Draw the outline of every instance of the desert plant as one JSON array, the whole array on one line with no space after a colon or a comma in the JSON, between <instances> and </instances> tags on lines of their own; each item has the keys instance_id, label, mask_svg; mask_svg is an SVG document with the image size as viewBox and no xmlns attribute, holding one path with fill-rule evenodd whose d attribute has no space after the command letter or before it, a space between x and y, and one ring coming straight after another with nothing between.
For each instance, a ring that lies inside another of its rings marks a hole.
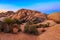
<instances>
[{"instance_id":1,"label":"desert plant","mask_svg":"<svg viewBox=\"0 0 60 40\"><path fill-rule=\"evenodd\" d=\"M3 21L8 24L12 24L16 22L16 20L9 18L7 18Z\"/></svg>"},{"instance_id":2,"label":"desert plant","mask_svg":"<svg viewBox=\"0 0 60 40\"><path fill-rule=\"evenodd\" d=\"M2 30L3 28L3 32L7 33L10 32L10 26L8 24L4 23L3 26Z\"/></svg>"},{"instance_id":3,"label":"desert plant","mask_svg":"<svg viewBox=\"0 0 60 40\"><path fill-rule=\"evenodd\" d=\"M37 28L41 28L45 26L43 24L39 24L38 26L37 24Z\"/></svg>"},{"instance_id":4,"label":"desert plant","mask_svg":"<svg viewBox=\"0 0 60 40\"><path fill-rule=\"evenodd\" d=\"M3 32L3 29L5 25L6 27L5 23L0 21L0 32Z\"/></svg>"},{"instance_id":5,"label":"desert plant","mask_svg":"<svg viewBox=\"0 0 60 40\"><path fill-rule=\"evenodd\" d=\"M26 24L24 28L24 32L28 32L27 31L29 27L29 25L30 25L34 24L30 21L26 22Z\"/></svg>"},{"instance_id":6,"label":"desert plant","mask_svg":"<svg viewBox=\"0 0 60 40\"><path fill-rule=\"evenodd\" d=\"M4 21L3 31L6 32L10 32L11 30L12 25L15 23L15 20L10 18L6 18Z\"/></svg>"},{"instance_id":7,"label":"desert plant","mask_svg":"<svg viewBox=\"0 0 60 40\"><path fill-rule=\"evenodd\" d=\"M22 23L18 20L16 18L15 20L14 18L15 22L15 23L20 24Z\"/></svg>"},{"instance_id":8,"label":"desert plant","mask_svg":"<svg viewBox=\"0 0 60 40\"><path fill-rule=\"evenodd\" d=\"M38 33L38 31L35 25L31 24L31 22L28 22L25 27L24 30L25 33L33 34L37 35Z\"/></svg>"},{"instance_id":9,"label":"desert plant","mask_svg":"<svg viewBox=\"0 0 60 40\"><path fill-rule=\"evenodd\" d=\"M44 29L46 27L49 27L49 24L51 23L48 23L44 25Z\"/></svg>"},{"instance_id":10,"label":"desert plant","mask_svg":"<svg viewBox=\"0 0 60 40\"><path fill-rule=\"evenodd\" d=\"M36 27L39 28L44 28L49 27L49 24L51 23L46 23L48 24L40 24Z\"/></svg>"},{"instance_id":11,"label":"desert plant","mask_svg":"<svg viewBox=\"0 0 60 40\"><path fill-rule=\"evenodd\" d=\"M38 30L37 29L34 25L30 25L29 32L29 33L37 35L38 34Z\"/></svg>"}]
</instances>

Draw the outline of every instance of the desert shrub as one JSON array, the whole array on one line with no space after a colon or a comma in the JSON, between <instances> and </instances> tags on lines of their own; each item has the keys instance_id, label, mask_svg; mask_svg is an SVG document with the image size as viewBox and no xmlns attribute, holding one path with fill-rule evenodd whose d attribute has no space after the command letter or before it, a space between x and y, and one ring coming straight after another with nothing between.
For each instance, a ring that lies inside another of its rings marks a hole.
<instances>
[{"instance_id":1,"label":"desert shrub","mask_svg":"<svg viewBox=\"0 0 60 40\"><path fill-rule=\"evenodd\" d=\"M18 20L9 18L7 18L4 20L4 24L5 22L6 26L4 26L3 30L4 28L4 32L9 32L14 33L12 32L15 27L18 29L19 29L19 25L18 27L19 21ZM13 25L16 24L18 25Z\"/></svg>"},{"instance_id":2,"label":"desert shrub","mask_svg":"<svg viewBox=\"0 0 60 40\"><path fill-rule=\"evenodd\" d=\"M8 33L18 33L18 32L22 30L20 29L18 24L14 24L8 25L9 24L4 24L3 28L3 32Z\"/></svg>"},{"instance_id":3,"label":"desert shrub","mask_svg":"<svg viewBox=\"0 0 60 40\"><path fill-rule=\"evenodd\" d=\"M29 32L27 31L29 27L29 25L33 24L29 21L28 21L25 26L24 28L24 32Z\"/></svg>"},{"instance_id":4,"label":"desert shrub","mask_svg":"<svg viewBox=\"0 0 60 40\"><path fill-rule=\"evenodd\" d=\"M38 33L38 31L36 27L35 28L35 24L34 26L31 22L28 22L25 27L24 30L24 32L29 34L33 34L37 35ZM27 26L27 24L28 24L28 25Z\"/></svg>"},{"instance_id":5,"label":"desert shrub","mask_svg":"<svg viewBox=\"0 0 60 40\"><path fill-rule=\"evenodd\" d=\"M15 22L15 23L20 24L22 23L18 20L16 18L15 20L14 18Z\"/></svg>"},{"instance_id":6,"label":"desert shrub","mask_svg":"<svg viewBox=\"0 0 60 40\"><path fill-rule=\"evenodd\" d=\"M5 24L3 24L5 23L0 21L0 32L2 32Z\"/></svg>"},{"instance_id":7,"label":"desert shrub","mask_svg":"<svg viewBox=\"0 0 60 40\"><path fill-rule=\"evenodd\" d=\"M7 18L6 18L2 24L0 21L1 26L0 24L0 31L7 33L16 33L22 30L19 28L19 24L18 22L17 24L15 19Z\"/></svg>"},{"instance_id":8,"label":"desert shrub","mask_svg":"<svg viewBox=\"0 0 60 40\"><path fill-rule=\"evenodd\" d=\"M3 21L8 24L12 24L16 22L15 20L10 18L7 18Z\"/></svg>"},{"instance_id":9,"label":"desert shrub","mask_svg":"<svg viewBox=\"0 0 60 40\"><path fill-rule=\"evenodd\" d=\"M6 18L4 21L3 32L10 32L12 30L10 29L14 27L11 26L15 23L15 20L10 18Z\"/></svg>"},{"instance_id":10,"label":"desert shrub","mask_svg":"<svg viewBox=\"0 0 60 40\"><path fill-rule=\"evenodd\" d=\"M44 28L49 27L49 24L51 23L46 23L48 24L40 24L36 27L39 28Z\"/></svg>"},{"instance_id":11,"label":"desert shrub","mask_svg":"<svg viewBox=\"0 0 60 40\"><path fill-rule=\"evenodd\" d=\"M44 29L46 27L49 27L49 24L51 23L48 23L44 25Z\"/></svg>"},{"instance_id":12,"label":"desert shrub","mask_svg":"<svg viewBox=\"0 0 60 40\"><path fill-rule=\"evenodd\" d=\"M43 24L39 24L37 27L37 28L41 28L45 26Z\"/></svg>"},{"instance_id":13,"label":"desert shrub","mask_svg":"<svg viewBox=\"0 0 60 40\"><path fill-rule=\"evenodd\" d=\"M6 33L10 32L10 26L8 24L4 23L3 26L2 31Z\"/></svg>"},{"instance_id":14,"label":"desert shrub","mask_svg":"<svg viewBox=\"0 0 60 40\"><path fill-rule=\"evenodd\" d=\"M38 31L36 27L32 25L30 25L29 32L30 34L34 34L37 35L38 33Z\"/></svg>"}]
</instances>

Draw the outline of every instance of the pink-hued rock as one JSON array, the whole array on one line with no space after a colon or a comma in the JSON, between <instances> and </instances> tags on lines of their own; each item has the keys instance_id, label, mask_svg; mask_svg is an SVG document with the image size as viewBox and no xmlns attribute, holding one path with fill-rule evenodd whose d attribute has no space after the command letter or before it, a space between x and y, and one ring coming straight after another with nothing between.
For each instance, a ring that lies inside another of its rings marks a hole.
<instances>
[{"instance_id":1,"label":"pink-hued rock","mask_svg":"<svg viewBox=\"0 0 60 40\"><path fill-rule=\"evenodd\" d=\"M46 19L46 15L41 13L41 12L36 11L32 10L24 9L20 9L22 10L18 10L15 15L14 14L12 18L18 19L19 20L23 19L28 20L32 20L36 18L36 17L41 18L42 18Z\"/></svg>"},{"instance_id":2,"label":"pink-hued rock","mask_svg":"<svg viewBox=\"0 0 60 40\"><path fill-rule=\"evenodd\" d=\"M18 33L19 28L18 30L18 28L13 28L13 33Z\"/></svg>"},{"instance_id":3,"label":"pink-hued rock","mask_svg":"<svg viewBox=\"0 0 60 40\"><path fill-rule=\"evenodd\" d=\"M60 12L56 12L48 15L48 19L52 20L56 22L60 22Z\"/></svg>"},{"instance_id":4,"label":"pink-hued rock","mask_svg":"<svg viewBox=\"0 0 60 40\"><path fill-rule=\"evenodd\" d=\"M58 24L56 25L51 27L50 26L48 30L39 36L38 35L37 40L60 40L60 24Z\"/></svg>"},{"instance_id":5,"label":"pink-hued rock","mask_svg":"<svg viewBox=\"0 0 60 40\"><path fill-rule=\"evenodd\" d=\"M48 22L50 27L56 25L57 24L55 21L51 20L47 20L41 23L44 24L48 24Z\"/></svg>"}]
</instances>

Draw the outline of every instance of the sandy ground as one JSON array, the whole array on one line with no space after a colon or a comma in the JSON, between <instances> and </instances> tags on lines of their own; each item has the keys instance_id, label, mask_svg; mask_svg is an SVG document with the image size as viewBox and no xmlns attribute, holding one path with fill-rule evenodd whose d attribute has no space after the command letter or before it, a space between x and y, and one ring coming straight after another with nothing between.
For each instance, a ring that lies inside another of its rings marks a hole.
<instances>
[{"instance_id":1,"label":"sandy ground","mask_svg":"<svg viewBox=\"0 0 60 40\"><path fill-rule=\"evenodd\" d=\"M36 40L37 36L33 35L25 34L21 32L17 34L12 34L4 33L0 33L0 40Z\"/></svg>"}]
</instances>

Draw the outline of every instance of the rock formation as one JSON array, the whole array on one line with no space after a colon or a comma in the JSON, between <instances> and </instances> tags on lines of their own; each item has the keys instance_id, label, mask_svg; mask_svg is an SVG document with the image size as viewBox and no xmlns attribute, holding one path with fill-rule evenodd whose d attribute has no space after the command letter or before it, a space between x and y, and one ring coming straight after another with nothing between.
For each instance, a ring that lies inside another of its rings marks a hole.
<instances>
[{"instance_id":1,"label":"rock formation","mask_svg":"<svg viewBox=\"0 0 60 40\"><path fill-rule=\"evenodd\" d=\"M49 15L48 14L48 19L52 20L56 22L60 23L60 12L56 12L54 13L53 13Z\"/></svg>"},{"instance_id":2,"label":"rock formation","mask_svg":"<svg viewBox=\"0 0 60 40\"><path fill-rule=\"evenodd\" d=\"M31 10L25 9L20 9L22 10L18 10L14 16L12 18L18 19L19 20L23 20L28 21L35 20L38 19L36 20L42 20L42 21L46 19L46 15L45 15L40 12ZM42 19L40 19L40 18L41 18Z\"/></svg>"},{"instance_id":3,"label":"rock formation","mask_svg":"<svg viewBox=\"0 0 60 40\"><path fill-rule=\"evenodd\" d=\"M37 40L60 40L60 24L56 24L56 25L49 28L48 29L47 31L42 34L38 37L37 36Z\"/></svg>"},{"instance_id":4,"label":"rock formation","mask_svg":"<svg viewBox=\"0 0 60 40\"><path fill-rule=\"evenodd\" d=\"M48 22L50 27L56 25L57 23L52 20L46 20L40 24L48 24Z\"/></svg>"}]
</instances>

